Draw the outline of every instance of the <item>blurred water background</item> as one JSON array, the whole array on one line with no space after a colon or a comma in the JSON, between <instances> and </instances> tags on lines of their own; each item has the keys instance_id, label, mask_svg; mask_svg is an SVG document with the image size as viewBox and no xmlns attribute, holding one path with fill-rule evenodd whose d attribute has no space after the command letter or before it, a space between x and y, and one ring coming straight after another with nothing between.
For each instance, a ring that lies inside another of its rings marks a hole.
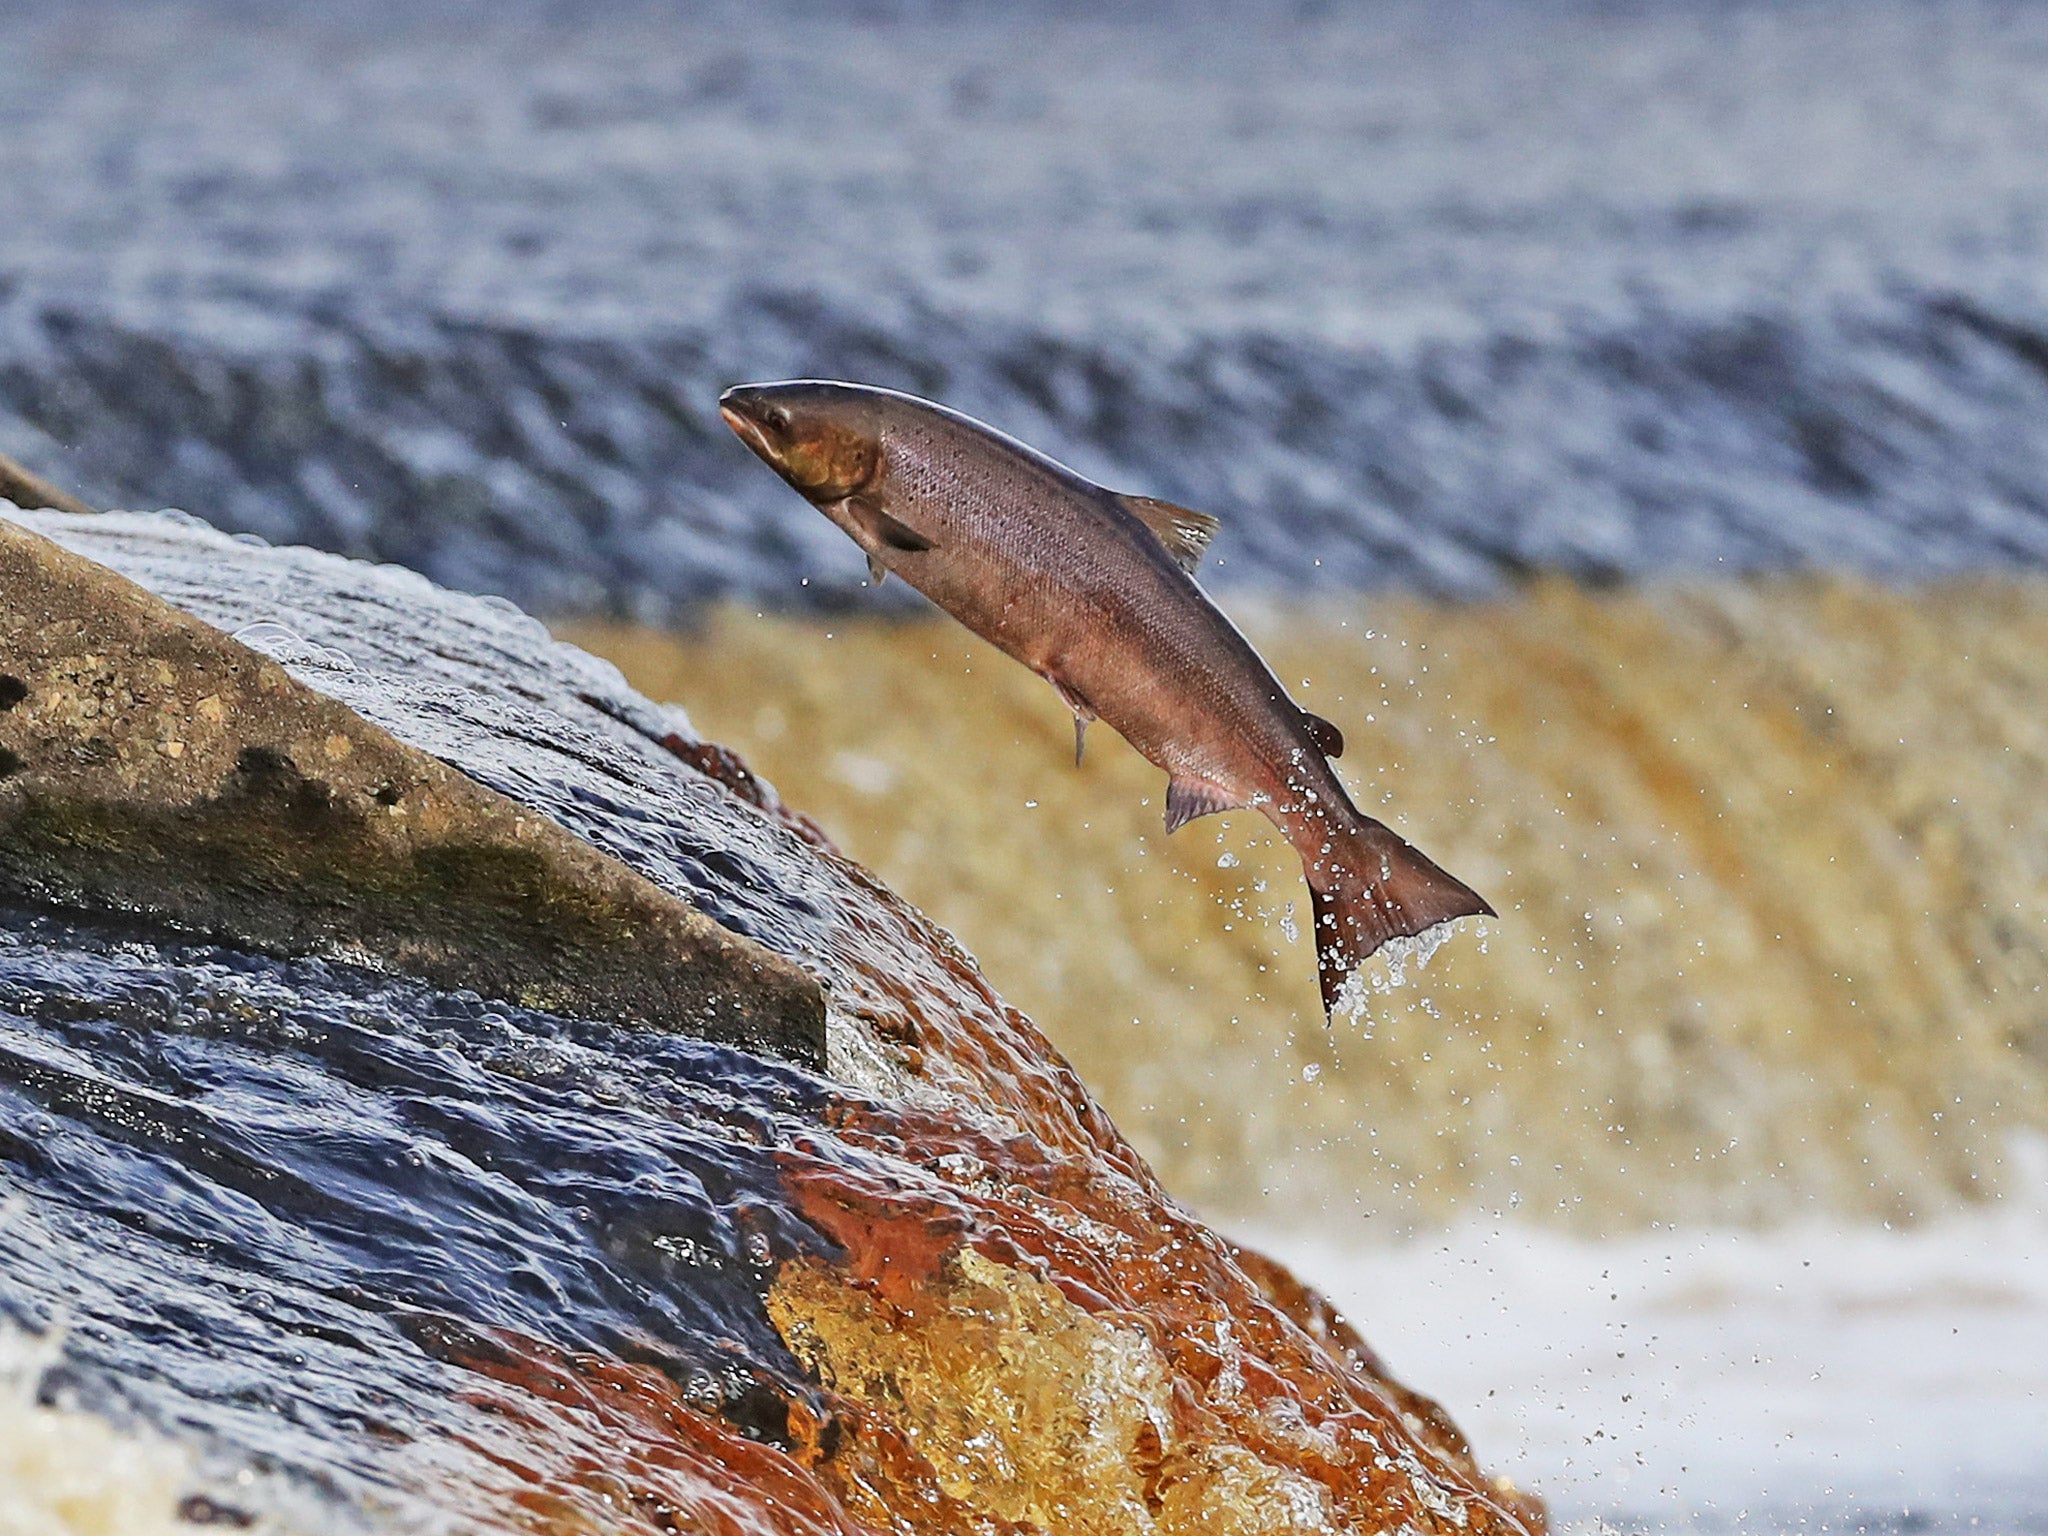
<instances>
[{"instance_id":1,"label":"blurred water background","mask_svg":"<svg viewBox=\"0 0 2048 1536\"><path fill-rule=\"evenodd\" d=\"M224 525L388 559L539 607L671 619L707 596L845 601L861 567L838 538L730 449L712 401L734 379L818 373L906 386L994 419L1096 478L1219 509L1218 580L1344 592L1387 583L1473 595L1537 566L1589 577L1819 564L1907 576L2048 562L2048 452L2034 428L2048 390L2048 191L2039 170L2048 15L2032 5L1797 4L1006 6L584 4L8 4L0 34L14 87L1 107L0 422L25 459L109 503L201 506Z\"/></svg>"},{"instance_id":2,"label":"blurred water background","mask_svg":"<svg viewBox=\"0 0 2048 1536\"><path fill-rule=\"evenodd\" d=\"M2015 3L1164 5L607 4L0 4L0 448L104 505L186 507L220 526L380 560L527 604L677 702L978 953L995 984L1048 1028L1177 1191L1271 1241L1457 1386L1452 1412L1572 1518L1806 1528L2048 1528L2044 1171L2028 1140L2048 1119L2048 51L2048 7ZM1078 775L1046 690L891 587L863 592L859 553L732 442L714 410L724 384L809 373L938 395L1113 485L1206 507L1224 520L1205 579L1351 746L1342 766L1355 790L1503 910L1349 1032L1316 1011L1293 859L1242 815L1160 838L1157 776L1101 731ZM1669 1286L1606 1287L1664 1257ZM1556 1403L1547 1429L1488 1402Z\"/></svg>"}]
</instances>

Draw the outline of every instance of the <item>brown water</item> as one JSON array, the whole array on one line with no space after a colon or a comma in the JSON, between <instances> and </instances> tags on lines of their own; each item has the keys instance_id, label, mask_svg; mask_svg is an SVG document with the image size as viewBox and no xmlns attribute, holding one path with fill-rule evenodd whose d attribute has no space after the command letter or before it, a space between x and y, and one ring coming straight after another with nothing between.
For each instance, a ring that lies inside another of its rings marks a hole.
<instances>
[{"instance_id":1,"label":"brown water","mask_svg":"<svg viewBox=\"0 0 2048 1536\"><path fill-rule=\"evenodd\" d=\"M1003 994L1042 1022L1174 1189L1217 1210L1307 1212L1334 1201L1409 1221L1504 1209L1581 1225L1691 1218L1773 1221L1811 1210L1913 1219L1997 1189L2009 1132L2048 1120L2048 584L2007 579L1892 593L1841 581L1692 584L1596 595L1557 583L1483 607L1390 598L1238 614L1304 703L1339 722L1351 743L1341 767L1356 796L1489 896L1503 915L1484 936L1467 931L1356 1024L1322 1022L1297 862L1260 817L1245 811L1163 837L1161 776L1101 727L1077 772L1066 711L1038 681L945 621L801 621L726 610L691 637L581 626L572 637L618 661L639 689L685 704L706 736L734 746L854 855L959 935Z\"/></svg>"}]
</instances>

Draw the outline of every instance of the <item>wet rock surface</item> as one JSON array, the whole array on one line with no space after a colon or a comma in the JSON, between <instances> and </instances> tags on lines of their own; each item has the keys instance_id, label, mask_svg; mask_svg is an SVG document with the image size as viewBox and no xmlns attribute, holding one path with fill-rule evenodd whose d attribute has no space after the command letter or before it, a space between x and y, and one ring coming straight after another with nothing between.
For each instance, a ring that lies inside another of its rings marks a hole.
<instances>
[{"instance_id":1,"label":"wet rock surface","mask_svg":"<svg viewBox=\"0 0 2048 1536\"><path fill-rule=\"evenodd\" d=\"M232 541L186 521L23 514L22 522L267 651L278 666L806 968L832 999L824 1073L595 1014L548 1012L319 958L284 959L182 939L136 917L78 916L20 902L0 912L0 1318L63 1340L45 1390L146 1420L201 1448L201 1494L219 1506L350 1526L430 1519L459 1528L868 1532L1536 1530L1541 1511L1483 1476L1442 1413L1394 1382L1345 1322L1273 1266L1224 1242L1171 1202L1039 1032L991 993L968 958L688 727L505 607L437 592L417 576Z\"/></svg>"},{"instance_id":2,"label":"wet rock surface","mask_svg":"<svg viewBox=\"0 0 2048 1536\"><path fill-rule=\"evenodd\" d=\"M555 825L466 778L295 679L274 661L14 523L0 523L0 895L153 919L179 931L279 953L342 955L535 1006L590 1013L742 1044L816 1066L824 1060L823 997L798 967L731 933Z\"/></svg>"}]
</instances>

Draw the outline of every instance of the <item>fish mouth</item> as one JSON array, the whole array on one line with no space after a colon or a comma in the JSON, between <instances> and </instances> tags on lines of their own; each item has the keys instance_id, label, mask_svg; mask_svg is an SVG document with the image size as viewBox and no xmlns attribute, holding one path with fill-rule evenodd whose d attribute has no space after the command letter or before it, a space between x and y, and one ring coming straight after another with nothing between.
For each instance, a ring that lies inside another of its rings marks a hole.
<instances>
[{"instance_id":1,"label":"fish mouth","mask_svg":"<svg viewBox=\"0 0 2048 1536\"><path fill-rule=\"evenodd\" d=\"M789 446L787 435L788 418L784 411L762 397L757 387L741 385L727 390L720 397L718 409L727 426L762 460L787 478L784 459Z\"/></svg>"},{"instance_id":2,"label":"fish mouth","mask_svg":"<svg viewBox=\"0 0 2048 1536\"><path fill-rule=\"evenodd\" d=\"M721 400L718 409L722 418L730 429L759 456L772 462L772 451L763 428L739 405L728 400Z\"/></svg>"}]
</instances>

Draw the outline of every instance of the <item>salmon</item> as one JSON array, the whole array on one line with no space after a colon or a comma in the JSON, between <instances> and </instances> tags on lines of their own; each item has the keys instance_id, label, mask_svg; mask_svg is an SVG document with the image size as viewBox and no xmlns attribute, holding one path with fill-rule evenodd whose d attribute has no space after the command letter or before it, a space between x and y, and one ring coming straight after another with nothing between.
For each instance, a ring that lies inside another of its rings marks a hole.
<instances>
[{"instance_id":1,"label":"salmon","mask_svg":"<svg viewBox=\"0 0 2048 1536\"><path fill-rule=\"evenodd\" d=\"M1045 679L1072 712L1078 762L1089 723L1100 718L1167 775L1165 822L1169 833L1198 817L1240 807L1255 807L1277 825L1301 858L1311 898L1322 997L1327 1013L1356 1007L1345 985L1357 966L1392 939L1418 937L1457 918L1494 913L1482 898L1354 804L1330 765L1344 748L1338 727L1296 705L1255 649L1197 585L1193 572L1218 526L1214 518L1158 499L1109 491L994 429L940 405L894 391L848 383L796 381L735 387L721 396L721 415L742 441L864 550L874 581L895 574L971 630Z\"/></svg>"}]
</instances>

